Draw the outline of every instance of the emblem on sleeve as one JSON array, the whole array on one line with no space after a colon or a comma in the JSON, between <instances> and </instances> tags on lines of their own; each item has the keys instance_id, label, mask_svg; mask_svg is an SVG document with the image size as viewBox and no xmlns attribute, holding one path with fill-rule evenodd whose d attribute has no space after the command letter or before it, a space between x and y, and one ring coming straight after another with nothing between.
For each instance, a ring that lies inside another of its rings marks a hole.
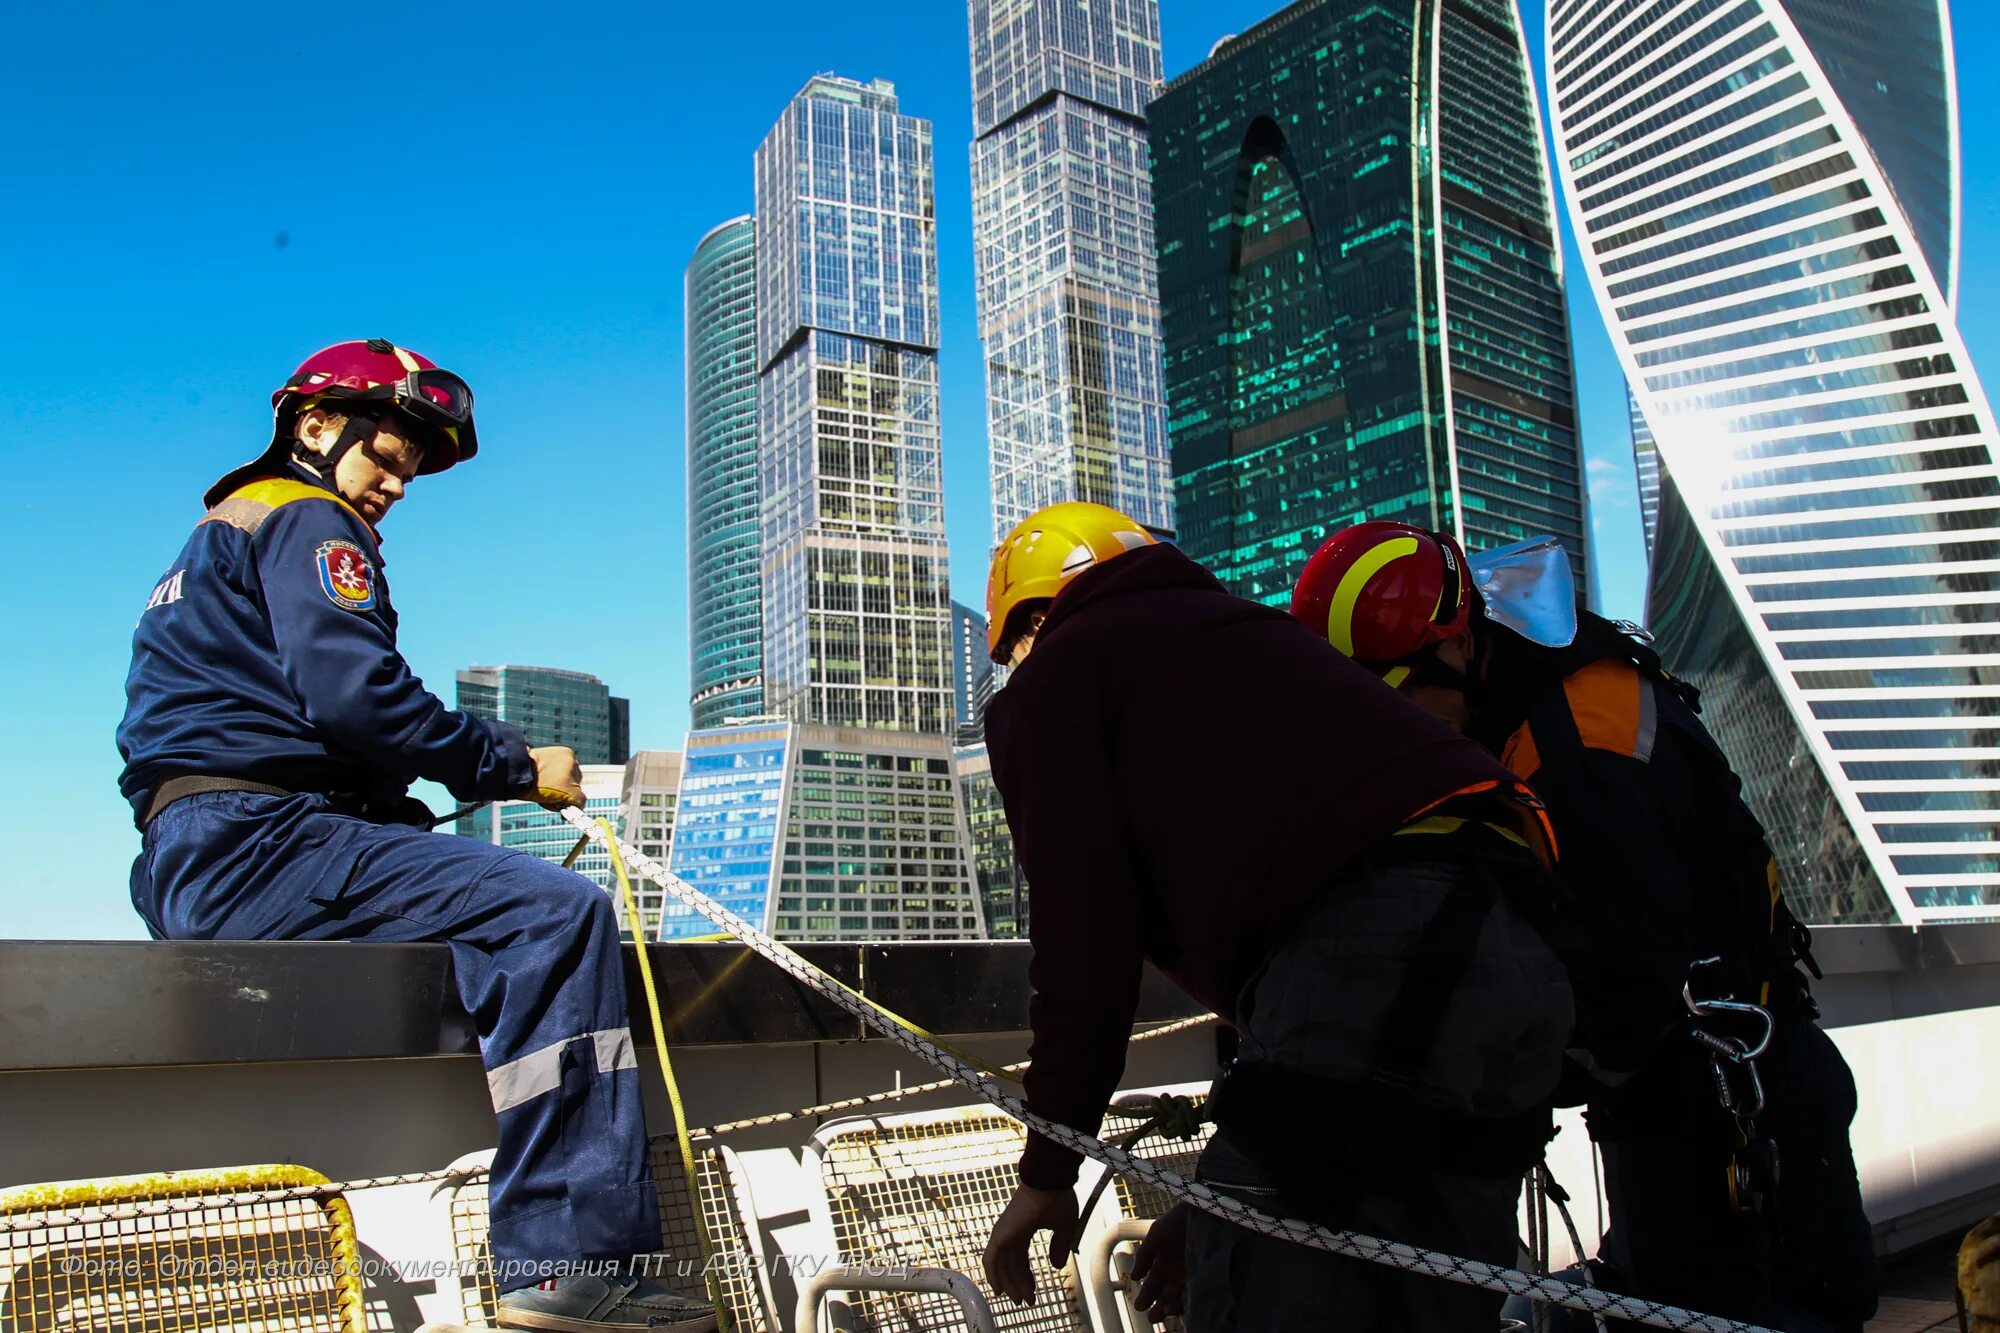
<instances>
[{"instance_id":1,"label":"emblem on sleeve","mask_svg":"<svg viewBox=\"0 0 2000 1333\"><path fill-rule=\"evenodd\" d=\"M335 605L357 612L373 609L377 604L374 570L358 546L344 540L332 540L319 545L316 555L317 572L322 590Z\"/></svg>"}]
</instances>

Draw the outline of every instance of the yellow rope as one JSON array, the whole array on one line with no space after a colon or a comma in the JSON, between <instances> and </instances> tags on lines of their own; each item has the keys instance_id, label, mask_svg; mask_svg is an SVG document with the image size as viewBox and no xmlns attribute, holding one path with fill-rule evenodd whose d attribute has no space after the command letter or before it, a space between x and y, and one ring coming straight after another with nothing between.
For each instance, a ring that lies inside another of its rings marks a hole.
<instances>
[{"instance_id":1,"label":"yellow rope","mask_svg":"<svg viewBox=\"0 0 2000 1333\"><path fill-rule=\"evenodd\" d=\"M715 1309L719 1333L730 1333L731 1323L713 1258L713 1245L706 1221L695 1160L680 1092L672 1067L655 982L650 965L643 922L618 845L618 834L606 818L596 821L602 827L634 941L662 1075L674 1118L677 1141L700 1251L707 1294Z\"/></svg>"},{"instance_id":2,"label":"yellow rope","mask_svg":"<svg viewBox=\"0 0 2000 1333\"><path fill-rule=\"evenodd\" d=\"M938 1036L821 970L820 977L853 997L862 1000L907 1031L924 1039L939 1049L995 1079L1015 1083L1021 1082L1020 1075L984 1060ZM596 822L604 827L608 846L622 885L626 881L626 873L616 845L618 839L608 822L600 818ZM563 862L564 868L572 868L577 857L591 839L585 834ZM737 938L726 931L678 941L683 942L712 942ZM642 933L635 917L633 932L635 941L642 939Z\"/></svg>"}]
</instances>

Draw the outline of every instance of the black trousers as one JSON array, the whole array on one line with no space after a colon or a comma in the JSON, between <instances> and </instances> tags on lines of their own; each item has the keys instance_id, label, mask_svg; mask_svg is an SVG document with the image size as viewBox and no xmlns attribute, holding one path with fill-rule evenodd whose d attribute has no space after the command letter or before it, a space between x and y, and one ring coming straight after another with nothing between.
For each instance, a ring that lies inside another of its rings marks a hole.
<instances>
[{"instance_id":1,"label":"black trousers","mask_svg":"<svg viewBox=\"0 0 2000 1333\"><path fill-rule=\"evenodd\" d=\"M1603 1150L1610 1222L1603 1255L1619 1272L1610 1281L1629 1294L1775 1327L1858 1333L1877 1306L1877 1271L1848 1135L1858 1100L1851 1072L1832 1041L1809 1020L1787 1021L1761 1065L1769 1105L1760 1127L1778 1143L1779 1178L1773 1210L1756 1216L1737 1213L1729 1203L1726 1173L1729 1122L1706 1089L1706 1064L1676 1050L1668 1060L1671 1069L1649 1070L1611 1107L1592 1106L1592 1132Z\"/></svg>"}]
</instances>

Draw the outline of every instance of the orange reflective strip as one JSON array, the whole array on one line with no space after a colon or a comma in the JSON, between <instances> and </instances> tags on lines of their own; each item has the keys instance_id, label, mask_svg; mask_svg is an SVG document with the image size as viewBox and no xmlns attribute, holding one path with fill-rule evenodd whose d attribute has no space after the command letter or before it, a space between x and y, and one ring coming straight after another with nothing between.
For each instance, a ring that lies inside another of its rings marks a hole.
<instances>
[{"instance_id":1,"label":"orange reflective strip","mask_svg":"<svg viewBox=\"0 0 2000 1333\"><path fill-rule=\"evenodd\" d=\"M1553 870L1558 858L1556 837L1544 806L1525 783L1490 780L1471 784L1442 796L1418 809L1403 822L1405 826L1421 821L1432 811L1457 798L1499 791L1504 785L1515 799L1510 803L1524 842L1546 868Z\"/></svg>"},{"instance_id":2,"label":"orange reflective strip","mask_svg":"<svg viewBox=\"0 0 2000 1333\"><path fill-rule=\"evenodd\" d=\"M1645 761L1650 761L1657 726L1651 689L1639 672L1628 663L1607 660L1591 664L1565 679L1564 690L1580 740L1587 747L1630 756Z\"/></svg>"},{"instance_id":3,"label":"orange reflective strip","mask_svg":"<svg viewBox=\"0 0 2000 1333\"><path fill-rule=\"evenodd\" d=\"M1508 740L1500 756L1502 763L1517 777L1525 781L1530 780L1542 765L1531 727L1524 722Z\"/></svg>"}]
</instances>

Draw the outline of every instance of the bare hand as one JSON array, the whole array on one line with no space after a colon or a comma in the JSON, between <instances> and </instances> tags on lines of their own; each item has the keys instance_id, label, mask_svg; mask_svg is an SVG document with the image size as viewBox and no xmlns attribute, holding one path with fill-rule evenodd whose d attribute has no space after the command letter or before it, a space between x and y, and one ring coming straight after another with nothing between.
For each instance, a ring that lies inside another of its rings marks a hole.
<instances>
[{"instance_id":1,"label":"bare hand","mask_svg":"<svg viewBox=\"0 0 2000 1333\"><path fill-rule=\"evenodd\" d=\"M1156 1321L1184 1314L1186 1289L1186 1238L1191 1209L1185 1202L1175 1204L1153 1224L1137 1252L1132 1269L1132 1279L1139 1284L1134 1300L1136 1307Z\"/></svg>"},{"instance_id":2,"label":"bare hand","mask_svg":"<svg viewBox=\"0 0 2000 1333\"><path fill-rule=\"evenodd\" d=\"M1076 1199L1070 1190L1044 1191L1021 1184L992 1230L983 1256L983 1269L990 1288L1023 1306L1034 1302L1036 1284L1030 1264L1029 1246L1037 1231L1052 1230L1048 1261L1060 1270L1068 1261L1078 1219Z\"/></svg>"},{"instance_id":3,"label":"bare hand","mask_svg":"<svg viewBox=\"0 0 2000 1333\"><path fill-rule=\"evenodd\" d=\"M573 750L567 746L530 747L529 754L536 767L535 788L523 797L551 810L585 806L580 768Z\"/></svg>"}]
</instances>

